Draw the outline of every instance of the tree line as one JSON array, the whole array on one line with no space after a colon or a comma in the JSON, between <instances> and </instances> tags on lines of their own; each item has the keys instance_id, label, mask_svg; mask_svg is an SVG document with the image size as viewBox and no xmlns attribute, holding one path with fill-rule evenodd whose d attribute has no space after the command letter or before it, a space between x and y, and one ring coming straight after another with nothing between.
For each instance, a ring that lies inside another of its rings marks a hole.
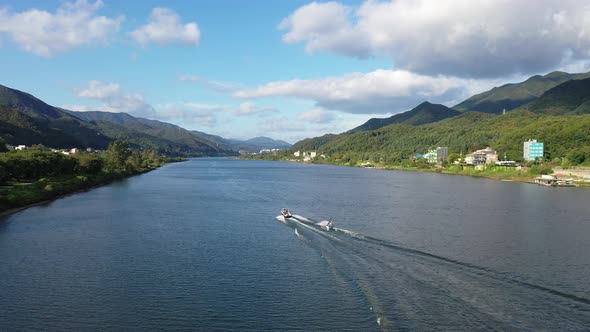
<instances>
[{"instance_id":1,"label":"tree line","mask_svg":"<svg viewBox=\"0 0 590 332\"><path fill-rule=\"evenodd\" d=\"M68 155L52 151L42 146L35 146L25 150L0 152L0 182L6 182L12 180L20 181L33 180L45 177L50 177L74 175L91 175L101 173L122 176L143 172L160 166L164 161L163 157L155 151L151 150L137 151L130 150L127 142L115 141L110 144L107 151L101 152L84 152Z\"/></svg>"}]
</instances>

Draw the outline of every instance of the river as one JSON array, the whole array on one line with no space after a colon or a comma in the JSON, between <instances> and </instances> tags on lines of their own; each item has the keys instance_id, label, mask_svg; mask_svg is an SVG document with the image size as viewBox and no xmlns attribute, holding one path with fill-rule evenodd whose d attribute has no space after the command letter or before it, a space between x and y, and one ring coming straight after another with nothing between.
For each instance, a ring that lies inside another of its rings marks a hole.
<instances>
[{"instance_id":1,"label":"river","mask_svg":"<svg viewBox=\"0 0 590 332\"><path fill-rule=\"evenodd\" d=\"M585 330L590 324L590 189L578 188L549 188L532 185L450 175L261 161L207 158L171 164L145 174L0 217L0 330L210 330L320 330L380 331L387 330ZM297 221L279 222L276 217L282 207L315 220L333 218L337 230L326 232Z\"/></svg>"}]
</instances>

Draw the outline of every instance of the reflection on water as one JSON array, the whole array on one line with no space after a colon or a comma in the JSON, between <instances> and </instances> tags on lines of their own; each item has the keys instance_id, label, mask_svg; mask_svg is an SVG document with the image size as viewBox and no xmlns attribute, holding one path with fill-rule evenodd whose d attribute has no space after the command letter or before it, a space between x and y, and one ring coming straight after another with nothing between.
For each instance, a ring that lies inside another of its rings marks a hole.
<instances>
[{"instance_id":1,"label":"reflection on water","mask_svg":"<svg viewBox=\"0 0 590 332\"><path fill-rule=\"evenodd\" d=\"M451 330L514 329L581 330L590 325L590 254L588 206L590 191L583 189L560 189L455 176L300 164L213 159L196 159L188 162L168 165L156 171L4 217L0 221L0 277L3 282L0 301L0 330L116 329L121 330L171 329L242 330L414 330L447 329ZM275 218L281 207L314 219L334 218L338 231L328 233L298 222L278 223Z\"/></svg>"}]
</instances>

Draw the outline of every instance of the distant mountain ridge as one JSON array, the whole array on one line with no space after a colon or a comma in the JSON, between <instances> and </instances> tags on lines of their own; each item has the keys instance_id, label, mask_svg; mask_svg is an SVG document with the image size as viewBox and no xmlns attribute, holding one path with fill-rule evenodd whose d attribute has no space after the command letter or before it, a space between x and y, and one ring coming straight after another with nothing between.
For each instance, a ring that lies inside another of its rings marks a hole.
<instances>
[{"instance_id":1,"label":"distant mountain ridge","mask_svg":"<svg viewBox=\"0 0 590 332\"><path fill-rule=\"evenodd\" d=\"M529 110L536 113L542 113L554 115L575 114L590 114L590 78L584 79L571 80L557 86L547 91L539 98L524 107Z\"/></svg>"},{"instance_id":2,"label":"distant mountain ridge","mask_svg":"<svg viewBox=\"0 0 590 332\"><path fill-rule=\"evenodd\" d=\"M0 85L0 129L0 136L7 144L24 144L28 142L34 144L53 144L62 145L59 147L73 146L97 148L104 148L108 146L109 138L103 135L97 127L82 121L59 108L50 105L27 93Z\"/></svg>"},{"instance_id":3,"label":"distant mountain ridge","mask_svg":"<svg viewBox=\"0 0 590 332\"><path fill-rule=\"evenodd\" d=\"M439 121L447 118L456 116L462 114L460 112L440 104L432 104L426 101L411 110L402 113L396 114L388 118L372 118L362 125L352 129L345 133L351 134L362 131L373 130L378 129L393 124L399 124L420 125Z\"/></svg>"},{"instance_id":4,"label":"distant mountain ridge","mask_svg":"<svg viewBox=\"0 0 590 332\"><path fill-rule=\"evenodd\" d=\"M291 144L267 138L261 141L257 139L245 141L231 140L197 131L191 131L169 123L137 117L124 113L116 113L95 111L77 112L52 106L25 92L0 85L0 140L12 145L26 144L24 145L42 144L46 146L58 148L84 148L105 149L112 140L127 140L131 147L141 149L153 149L169 155L194 156L220 156L237 155L241 144L252 152L268 147L275 149L277 145L287 149ZM266 145L260 148L259 143Z\"/></svg>"},{"instance_id":5,"label":"distant mountain ridge","mask_svg":"<svg viewBox=\"0 0 590 332\"><path fill-rule=\"evenodd\" d=\"M572 74L558 71L554 71L546 75L535 75L524 81L519 83L511 83L477 94L454 106L452 108L461 112L474 111L497 114L501 114L504 110L509 111L517 108L535 100L547 91L567 81L590 78L590 73Z\"/></svg>"},{"instance_id":6,"label":"distant mountain ridge","mask_svg":"<svg viewBox=\"0 0 590 332\"><path fill-rule=\"evenodd\" d=\"M249 153L258 152L263 149L282 149L280 150L289 149L292 145L287 142L266 137L262 136L246 140L242 140L229 138L226 138L197 131L191 131L192 133L201 137L206 138L212 141L230 146L236 151L246 152Z\"/></svg>"},{"instance_id":7,"label":"distant mountain ridge","mask_svg":"<svg viewBox=\"0 0 590 332\"><path fill-rule=\"evenodd\" d=\"M252 138L241 142L244 144L247 144L261 147L269 149L286 149L290 147L292 145L289 143L281 140L277 140L264 136L260 136L258 137Z\"/></svg>"},{"instance_id":8,"label":"distant mountain ridge","mask_svg":"<svg viewBox=\"0 0 590 332\"><path fill-rule=\"evenodd\" d=\"M114 136L121 137L122 133L126 130L143 134L136 137L127 135L125 139L132 143L140 145L139 142L151 136L159 139L161 143L167 148L163 149L169 153L175 150L180 153L186 154L193 150L201 152L207 155L231 155L235 153L230 146L222 145L200 137L181 127L171 124L155 120L151 120L132 116L126 113L116 113L95 111L83 112L67 111L72 115L96 125L104 131L108 131Z\"/></svg>"},{"instance_id":9,"label":"distant mountain ridge","mask_svg":"<svg viewBox=\"0 0 590 332\"><path fill-rule=\"evenodd\" d=\"M590 73L576 74L554 72L544 76L536 75L521 83L509 84L476 95L459 104L463 106L462 112L454 111L440 112L449 109L443 106L434 108L435 104L423 103L409 111L384 119L371 119L362 125L342 134L331 134L305 139L295 143L290 150L314 150L340 162L365 160L398 162L413 154L422 153L436 146L448 146L451 151L458 153L472 151L479 147L490 146L514 160L522 160L522 143L533 137L546 143L546 157L590 161ZM441 119L424 117L424 114L441 114ZM501 115L504 107L510 112Z\"/></svg>"}]
</instances>

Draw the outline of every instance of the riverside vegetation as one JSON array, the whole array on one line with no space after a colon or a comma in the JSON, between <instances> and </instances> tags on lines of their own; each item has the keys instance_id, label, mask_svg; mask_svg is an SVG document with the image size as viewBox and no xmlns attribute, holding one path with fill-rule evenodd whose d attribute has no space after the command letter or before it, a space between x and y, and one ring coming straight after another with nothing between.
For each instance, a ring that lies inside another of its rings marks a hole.
<instances>
[{"instance_id":1,"label":"riverside vegetation","mask_svg":"<svg viewBox=\"0 0 590 332\"><path fill-rule=\"evenodd\" d=\"M42 146L34 146L30 149L19 151L7 151L4 146L0 144L0 175L0 212L8 211L55 198L67 194L87 189L119 179L153 170L168 162L180 161L185 159L164 157L152 150L136 151L129 150L128 142L116 141L110 144L107 151L101 152L83 152L71 155L66 155L54 152Z\"/></svg>"},{"instance_id":2,"label":"riverside vegetation","mask_svg":"<svg viewBox=\"0 0 590 332\"><path fill-rule=\"evenodd\" d=\"M402 170L424 172L431 172L481 177L503 180L530 182L536 177L546 174L552 174L555 166L561 165L561 162L555 163L547 161L544 162L540 161L525 163L523 168L503 166L497 166L493 164L488 165L484 168L478 169L472 166L459 165L448 162L453 161L460 155L457 153L451 153L448 159L441 164L433 164L429 163L424 159L399 159L395 158L383 159L372 159L371 157L359 159L347 154L341 155L340 159L328 157L324 158L320 157L313 158L308 162L316 164L327 164L343 166L364 167L394 170ZM302 158L295 158L287 151L282 151L274 154L268 153L264 154L244 156L243 159L249 159L304 162Z\"/></svg>"},{"instance_id":3,"label":"riverside vegetation","mask_svg":"<svg viewBox=\"0 0 590 332\"><path fill-rule=\"evenodd\" d=\"M382 168L430 171L524 181L528 181L539 175L552 173L552 167L566 169L573 166L590 166L590 73L576 74L554 72L544 76L536 75L521 83L507 84L471 97L452 108L425 102L406 112L394 115L388 118L373 118L362 125L340 134L330 134L319 137L305 139L296 143L288 150L273 154L249 156L246 158L301 161L292 154L296 151L316 151L317 157L310 162L354 166L371 165ZM489 165L482 169L454 164L456 160L468 153L488 146L497 151L500 159L514 160L525 166L521 169ZM533 163L523 163L523 143L529 139L536 139L544 143L544 157ZM415 160L412 156L440 146L449 148L449 158L440 165L433 165L419 159Z\"/></svg>"}]
</instances>

